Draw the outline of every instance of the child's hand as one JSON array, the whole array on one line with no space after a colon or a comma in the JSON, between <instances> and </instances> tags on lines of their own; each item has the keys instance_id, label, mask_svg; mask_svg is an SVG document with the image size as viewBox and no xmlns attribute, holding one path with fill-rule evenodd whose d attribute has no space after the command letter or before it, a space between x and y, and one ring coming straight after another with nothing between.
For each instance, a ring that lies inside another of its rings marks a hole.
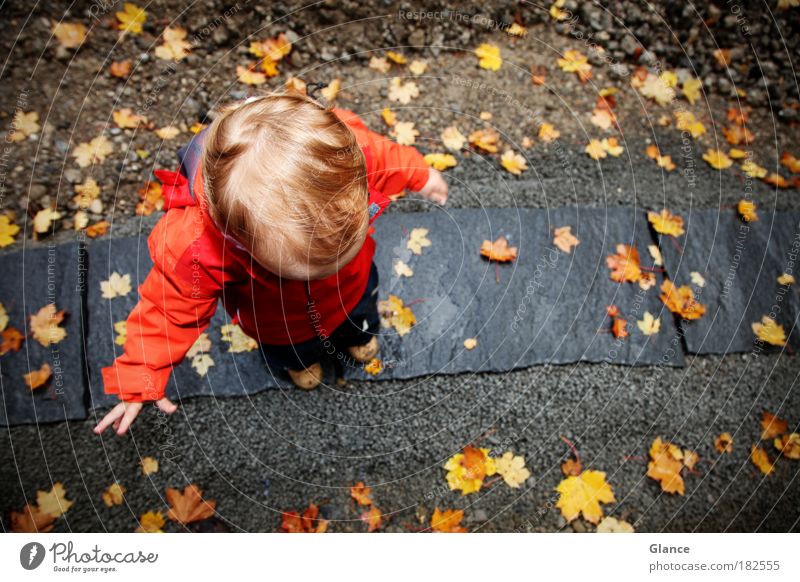
<instances>
[{"instance_id":1,"label":"child's hand","mask_svg":"<svg viewBox=\"0 0 800 582\"><path fill-rule=\"evenodd\" d=\"M419 193L423 197L441 205L446 203L448 196L448 185L440 172L432 168L429 171L429 176L425 185Z\"/></svg>"},{"instance_id":2,"label":"child's hand","mask_svg":"<svg viewBox=\"0 0 800 582\"><path fill-rule=\"evenodd\" d=\"M94 429L95 434L102 434L111 424L119 437L125 434L143 407L143 403L125 402L119 402L112 410L107 413ZM156 406L163 412L167 414L173 414L177 409L178 406L165 397L159 400L155 401Z\"/></svg>"}]
</instances>

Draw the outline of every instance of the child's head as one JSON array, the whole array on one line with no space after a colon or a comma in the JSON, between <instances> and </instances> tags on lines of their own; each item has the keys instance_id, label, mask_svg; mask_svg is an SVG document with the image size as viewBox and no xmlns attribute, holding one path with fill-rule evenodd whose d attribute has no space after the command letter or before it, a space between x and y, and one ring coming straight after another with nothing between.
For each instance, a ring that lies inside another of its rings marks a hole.
<instances>
[{"instance_id":1,"label":"child's head","mask_svg":"<svg viewBox=\"0 0 800 582\"><path fill-rule=\"evenodd\" d=\"M282 277L293 279L313 279L325 277L337 271L355 256L365 240L368 227L368 192L365 159L353 133L333 112L298 94L281 94L262 97L224 109L208 129L204 143L203 171L209 212L219 227L246 247L261 265Z\"/></svg>"}]
</instances>

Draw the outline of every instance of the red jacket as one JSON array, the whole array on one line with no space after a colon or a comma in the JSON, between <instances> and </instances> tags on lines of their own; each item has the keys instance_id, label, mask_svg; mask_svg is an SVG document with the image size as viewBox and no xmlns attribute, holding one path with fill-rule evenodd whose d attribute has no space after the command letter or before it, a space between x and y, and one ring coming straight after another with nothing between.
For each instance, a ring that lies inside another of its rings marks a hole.
<instances>
[{"instance_id":1,"label":"red jacket","mask_svg":"<svg viewBox=\"0 0 800 582\"><path fill-rule=\"evenodd\" d=\"M284 345L310 340L322 330L329 335L341 324L360 299L367 285L375 244L370 235L354 259L333 276L309 282L318 320L313 325L307 310L306 282L282 279L257 264L243 248L220 232L206 211L201 168L196 173L191 193L186 177L176 172L157 171L156 175L162 181L166 211L147 240L154 266L139 289L140 300L127 319L127 338L122 355L102 371L105 393L118 395L123 401L140 402L163 398L173 365L180 363L197 338L207 327L221 299L227 311L248 335L265 344ZM336 109L337 116L349 126L365 154L371 203L378 203L378 214L388 203L386 196L406 190L419 191L427 181L428 169L421 154L411 147L401 146L378 134L371 132L354 113Z\"/></svg>"}]
</instances>

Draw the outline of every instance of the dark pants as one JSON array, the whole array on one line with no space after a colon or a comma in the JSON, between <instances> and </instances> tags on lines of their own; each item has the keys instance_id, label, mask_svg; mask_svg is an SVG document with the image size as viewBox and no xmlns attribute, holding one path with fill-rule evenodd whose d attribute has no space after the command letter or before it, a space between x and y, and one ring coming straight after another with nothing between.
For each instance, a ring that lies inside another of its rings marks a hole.
<instances>
[{"instance_id":1,"label":"dark pants","mask_svg":"<svg viewBox=\"0 0 800 582\"><path fill-rule=\"evenodd\" d=\"M320 361L325 357L335 356L346 353L346 348L366 344L377 333L380 323L377 307L378 284L379 282L377 268L373 262L365 292L359 302L349 314L347 319L326 338L319 336L299 344L285 345L273 345L261 344L262 352L270 368L274 370L286 369L300 370ZM312 325L310 318L308 325Z\"/></svg>"}]
</instances>

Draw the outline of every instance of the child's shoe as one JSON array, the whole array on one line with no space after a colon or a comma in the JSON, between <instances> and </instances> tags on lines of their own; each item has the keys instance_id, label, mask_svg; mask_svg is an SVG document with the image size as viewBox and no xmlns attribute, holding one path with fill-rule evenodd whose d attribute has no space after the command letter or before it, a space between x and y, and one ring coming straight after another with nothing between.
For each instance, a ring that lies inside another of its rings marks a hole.
<instances>
[{"instance_id":1,"label":"child's shoe","mask_svg":"<svg viewBox=\"0 0 800 582\"><path fill-rule=\"evenodd\" d=\"M360 363L367 363L377 355L379 348L377 336L373 336L368 343L358 346L352 346L348 348L348 352L354 360Z\"/></svg>"},{"instance_id":2,"label":"child's shoe","mask_svg":"<svg viewBox=\"0 0 800 582\"><path fill-rule=\"evenodd\" d=\"M292 370L288 370L289 375L293 383L298 387L305 390L310 390L316 388L321 382L323 378L323 371L321 366L319 363L315 363L304 369L298 371Z\"/></svg>"}]
</instances>

